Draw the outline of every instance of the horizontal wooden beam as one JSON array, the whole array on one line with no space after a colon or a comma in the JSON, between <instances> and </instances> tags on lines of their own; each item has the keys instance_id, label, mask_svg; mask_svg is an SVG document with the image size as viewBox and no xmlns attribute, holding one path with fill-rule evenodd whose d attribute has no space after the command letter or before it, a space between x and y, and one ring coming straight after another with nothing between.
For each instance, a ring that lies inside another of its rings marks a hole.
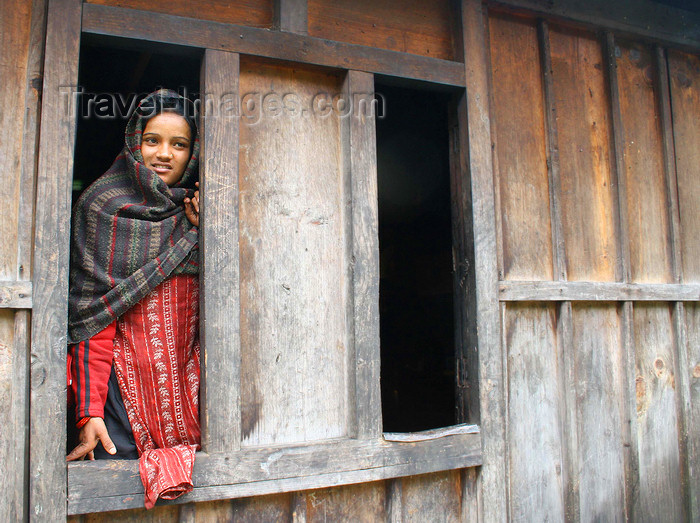
<instances>
[{"instance_id":1,"label":"horizontal wooden beam","mask_svg":"<svg viewBox=\"0 0 700 523\"><path fill-rule=\"evenodd\" d=\"M98 5L85 3L83 7L83 18L82 31L86 33L128 38L194 47L216 49L283 60L351 70L357 70L460 87L465 85L465 72L463 63L339 42L292 33L216 22L125 8Z\"/></svg>"},{"instance_id":2,"label":"horizontal wooden beam","mask_svg":"<svg viewBox=\"0 0 700 523\"><path fill-rule=\"evenodd\" d=\"M25 309L32 309L32 283L29 281L0 281L0 308Z\"/></svg>"},{"instance_id":3,"label":"horizontal wooden beam","mask_svg":"<svg viewBox=\"0 0 700 523\"><path fill-rule=\"evenodd\" d=\"M179 503L251 496L343 485L481 465L481 434L460 434L417 443L387 442L382 439L362 440L347 439L289 447L243 449L235 453L210 455L199 453L196 458L193 477L195 490L173 502ZM77 514L143 507L143 490L136 460L107 461L77 462L68 465L68 514ZM160 500L159 504L173 503Z\"/></svg>"},{"instance_id":4,"label":"horizontal wooden beam","mask_svg":"<svg viewBox=\"0 0 700 523\"><path fill-rule=\"evenodd\" d=\"M499 301L700 301L700 284L654 284L576 281L563 282L559 281L500 281L499 286Z\"/></svg>"},{"instance_id":5,"label":"horizontal wooden beam","mask_svg":"<svg viewBox=\"0 0 700 523\"><path fill-rule=\"evenodd\" d=\"M608 30L620 35L634 37L639 36L663 43L691 50L700 48L700 12L677 8L649 0L589 0L585 2L578 0L496 0L488 3L490 7L528 12L544 16L549 19L573 22L601 30Z\"/></svg>"}]
</instances>

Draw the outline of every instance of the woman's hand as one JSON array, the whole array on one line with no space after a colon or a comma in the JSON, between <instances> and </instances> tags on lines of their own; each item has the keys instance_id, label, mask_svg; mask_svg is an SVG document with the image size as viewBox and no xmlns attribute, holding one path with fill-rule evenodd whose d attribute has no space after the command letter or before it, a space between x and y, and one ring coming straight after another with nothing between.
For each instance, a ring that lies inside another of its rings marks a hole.
<instances>
[{"instance_id":1,"label":"woman's hand","mask_svg":"<svg viewBox=\"0 0 700 523\"><path fill-rule=\"evenodd\" d=\"M184 198L185 214L189 221L195 226L199 226L199 190L196 190L193 198ZM199 188L199 182L196 182L196 187Z\"/></svg>"},{"instance_id":2,"label":"woman's hand","mask_svg":"<svg viewBox=\"0 0 700 523\"><path fill-rule=\"evenodd\" d=\"M94 455L93 451L99 441L101 442L106 451L110 454L115 454L117 450L110 438L105 424L103 419L99 417L91 417L85 425L81 429L79 435L80 442L67 456L66 461L83 460L86 456L88 460L94 460Z\"/></svg>"}]
</instances>

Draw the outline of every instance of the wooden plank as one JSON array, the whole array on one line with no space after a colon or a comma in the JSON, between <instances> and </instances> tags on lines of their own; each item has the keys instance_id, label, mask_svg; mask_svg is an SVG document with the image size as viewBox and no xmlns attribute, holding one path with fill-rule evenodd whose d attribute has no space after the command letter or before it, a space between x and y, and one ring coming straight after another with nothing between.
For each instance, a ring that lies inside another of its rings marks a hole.
<instances>
[{"instance_id":1,"label":"wooden plank","mask_svg":"<svg viewBox=\"0 0 700 523\"><path fill-rule=\"evenodd\" d=\"M449 106L448 122L450 137L449 155L454 275L453 279L456 374L456 390L457 422L468 422L478 419L479 412L478 375L478 341L476 320L477 296L475 291L476 287L475 261L472 195L468 162L468 135L467 98L465 92L454 96Z\"/></svg>"},{"instance_id":2,"label":"wooden plank","mask_svg":"<svg viewBox=\"0 0 700 523\"><path fill-rule=\"evenodd\" d=\"M685 315L687 337L685 346L678 349L685 351L688 364L687 371L687 378L689 382L689 405L686 424L686 428L688 432L688 462L692 465L688 479L689 503L689 519L697 518L700 513L700 471L695 465L700 461L700 433L697 429L700 424L700 304L695 303L685 306L686 317Z\"/></svg>"},{"instance_id":3,"label":"wooden plank","mask_svg":"<svg viewBox=\"0 0 700 523\"><path fill-rule=\"evenodd\" d=\"M239 178L240 198L241 393L243 446L270 445L348 436L350 371L347 362L352 332L347 322L348 272L346 225L349 218L342 160L340 101L333 109L330 99L342 92L342 78L336 72L246 59L241 62L240 93L248 93L242 100L243 119L240 128ZM251 99L259 106L249 113Z\"/></svg>"},{"instance_id":4,"label":"wooden plank","mask_svg":"<svg viewBox=\"0 0 700 523\"><path fill-rule=\"evenodd\" d=\"M668 62L675 156L680 233L677 240L681 258L680 272L684 282L700 282L700 244L697 239L700 232L700 217L697 212L697 207L700 203L700 188L698 182L700 155L697 144L700 139L700 127L697 116L700 106L700 57L668 51ZM684 451L686 455L685 488L688 506L688 519L700 519L700 472L695 465L700 459L700 440L697 430L693 430L700 421L700 328L700 317L697 304L683 304L683 308L675 307L674 322L680 366L679 379L679 389L683 414L682 436L687 439Z\"/></svg>"},{"instance_id":5,"label":"wooden plank","mask_svg":"<svg viewBox=\"0 0 700 523\"><path fill-rule=\"evenodd\" d=\"M465 171L469 172L473 205L473 213L476 295L476 319L478 331L478 345L480 409L478 419L471 420L480 424L483 436L483 465L481 473L480 513L488 523L506 520L508 503L506 481L505 382L504 384L498 297L498 270L496 228L496 209L494 199L494 178L491 145L491 129L489 83L488 43L485 37L485 14L480 0L464 0L462 4L462 30L464 45L466 89L465 106L467 118L467 142L459 144L468 161Z\"/></svg>"},{"instance_id":6,"label":"wooden plank","mask_svg":"<svg viewBox=\"0 0 700 523\"><path fill-rule=\"evenodd\" d=\"M210 48L297 62L363 71L432 82L453 86L464 86L464 67L461 63L334 41L313 37L250 27L200 20L144 11L86 4L84 8L83 32L177 44L191 47Z\"/></svg>"},{"instance_id":7,"label":"wooden plank","mask_svg":"<svg viewBox=\"0 0 700 523\"><path fill-rule=\"evenodd\" d=\"M26 420L27 410L26 404L28 368L28 319L24 310L16 313L8 310L0 310L0 425L4 428L0 434L0 461L3 473L0 477L0 486L3 490L4 494L0 500L0 517L4 521L21 521L26 518L25 503L27 492L26 487L25 458L28 447Z\"/></svg>"},{"instance_id":8,"label":"wooden plank","mask_svg":"<svg viewBox=\"0 0 700 523\"><path fill-rule=\"evenodd\" d=\"M394 479L391 479L385 482L386 488L386 521L389 523L402 523L403 519L402 490L402 478L398 478Z\"/></svg>"},{"instance_id":9,"label":"wooden plank","mask_svg":"<svg viewBox=\"0 0 700 523\"><path fill-rule=\"evenodd\" d=\"M626 385L625 358L620 316L616 305L581 304L573 306L573 356L574 364L572 385L576 398L574 427L578 427L578 461L574 466L578 468L579 482L580 511L576 518L583 522L600 518L607 521L620 521L625 519L625 473L623 429L626 424L626 414L624 392Z\"/></svg>"},{"instance_id":10,"label":"wooden plank","mask_svg":"<svg viewBox=\"0 0 700 523\"><path fill-rule=\"evenodd\" d=\"M496 146L495 153L498 158L498 176L503 243L504 280L550 280L553 276L553 263L548 174L545 144L545 131L542 82L541 78L536 25L530 21L490 14L490 41Z\"/></svg>"},{"instance_id":11,"label":"wooden plank","mask_svg":"<svg viewBox=\"0 0 700 523\"><path fill-rule=\"evenodd\" d=\"M673 281L670 227L666 205L666 194L664 174L664 160L657 94L654 78L657 74L649 48L635 44L618 44L615 48L620 100L621 120L625 132L624 143L626 190L631 282L665 283Z\"/></svg>"},{"instance_id":12,"label":"wooden plank","mask_svg":"<svg viewBox=\"0 0 700 523\"><path fill-rule=\"evenodd\" d=\"M360 522L385 521L386 490L381 482L375 482L356 485L352 485L311 491L300 495L304 500L305 518L295 520L311 523L324 523L328 521L355 521Z\"/></svg>"},{"instance_id":13,"label":"wooden plank","mask_svg":"<svg viewBox=\"0 0 700 523\"><path fill-rule=\"evenodd\" d=\"M557 102L555 98L552 70L552 63L549 27L547 21L539 20L537 26L538 40L540 55L544 103L545 133L545 147L547 158L547 166L551 231L553 274L553 279L567 281L567 263L562 222L561 198L562 194L561 183L557 115Z\"/></svg>"},{"instance_id":14,"label":"wooden plank","mask_svg":"<svg viewBox=\"0 0 700 523\"><path fill-rule=\"evenodd\" d=\"M357 483L481 465L481 439L478 435L468 434L419 443L391 443L380 440L356 440L352 439L300 446L244 449L232 454L205 455L201 453L197 456L193 478L195 488L193 492L180 498L177 503L270 494ZM143 502L143 488L138 475L138 463L134 461L96 461L70 464L68 468L69 495L68 512L74 514L141 507Z\"/></svg>"},{"instance_id":15,"label":"wooden plank","mask_svg":"<svg viewBox=\"0 0 700 523\"><path fill-rule=\"evenodd\" d=\"M65 87L77 85L81 14L82 3L78 0L51 0L47 17L46 46L37 186L37 199L42 205L37 208L34 260L34 296L36 303L32 315L31 354L30 486L29 509L30 518L39 521L58 521L66 518L65 426L66 414L66 350L71 176L76 124L69 106L71 101Z\"/></svg>"},{"instance_id":16,"label":"wooden plank","mask_svg":"<svg viewBox=\"0 0 700 523\"><path fill-rule=\"evenodd\" d=\"M575 0L558 0L554 2L545 2L541 0L497 0L491 4L505 9L526 11L532 14L543 15L555 19L580 23L590 27L654 39L678 46L697 48L700 44L700 15L696 12L649 0L625 0L612 3L605 0L591 0L583 4Z\"/></svg>"},{"instance_id":17,"label":"wooden plank","mask_svg":"<svg viewBox=\"0 0 700 523\"><path fill-rule=\"evenodd\" d=\"M31 9L32 15L30 31L29 50L26 65L24 127L22 142L22 157L20 181L19 204L17 226L18 242L16 278L20 280L27 280L31 278L31 273L34 224L35 187L37 167L39 135L39 120L41 108L40 101L44 55L46 16L46 0L33 0Z\"/></svg>"},{"instance_id":18,"label":"wooden plank","mask_svg":"<svg viewBox=\"0 0 700 523\"><path fill-rule=\"evenodd\" d=\"M569 28L551 26L549 31L552 87L556 110L555 118L558 137L556 146L559 151L561 212L564 242L566 249L566 272L569 280L615 281L617 256L614 219L615 199L612 180L612 157L610 146L612 132L603 53L600 42L595 34L576 31Z\"/></svg>"},{"instance_id":19,"label":"wooden plank","mask_svg":"<svg viewBox=\"0 0 700 523\"><path fill-rule=\"evenodd\" d=\"M479 500L480 494L480 473L478 468L474 467L462 470L462 506L461 521L467 523L476 523L483 521L483 517L479 513L479 508L480 504Z\"/></svg>"},{"instance_id":20,"label":"wooden plank","mask_svg":"<svg viewBox=\"0 0 700 523\"><path fill-rule=\"evenodd\" d=\"M27 66L31 31L32 3L11 1L3 5L3 16L0 22L0 44L3 50L3 60L0 66L0 73L3 79L0 89L0 99L4 108L0 117L0 122L6 130L7 135L0 144L0 198L5 204L0 217L0 236L3 240L0 250L0 279L15 279L17 271L18 229L19 212L23 128L25 103Z\"/></svg>"},{"instance_id":21,"label":"wooden plank","mask_svg":"<svg viewBox=\"0 0 700 523\"><path fill-rule=\"evenodd\" d=\"M202 75L203 103L201 168L200 173L202 196L202 222L200 231L202 266L201 275L202 281L200 333L203 350L201 401L203 407L202 440L203 450L210 452L232 451L240 448L241 437L239 288L238 215L239 113L239 55L225 51L207 50L204 56Z\"/></svg>"},{"instance_id":22,"label":"wooden plank","mask_svg":"<svg viewBox=\"0 0 700 523\"><path fill-rule=\"evenodd\" d=\"M515 281L499 283L499 300L504 301L698 301L700 297L700 284L646 284L611 282L585 282L581 281L567 282Z\"/></svg>"},{"instance_id":23,"label":"wooden plank","mask_svg":"<svg viewBox=\"0 0 700 523\"><path fill-rule=\"evenodd\" d=\"M611 152L614 159L614 167L612 171L612 183L615 202L613 215L615 226L616 249L619 254L615 269L617 281L629 282L631 277L630 250L627 204L627 183L625 173L626 168L624 152L625 137L621 112L620 87L617 71L617 56L615 38L609 31L604 34L604 54L607 73L612 127ZM622 304L621 322L622 329L623 363L625 371L625 385L623 395L625 414L629 422L623 426L622 436L626 444L623 454L625 475L625 519L632 520L638 511L639 489L639 448L636 415L636 394L635 357L633 323L633 302L627 301Z\"/></svg>"},{"instance_id":24,"label":"wooden plank","mask_svg":"<svg viewBox=\"0 0 700 523\"><path fill-rule=\"evenodd\" d=\"M420 523L428 521L453 522L460 521L462 500L461 483L461 471L457 470L448 471L410 477L402 478L402 521L406 523Z\"/></svg>"},{"instance_id":25,"label":"wooden plank","mask_svg":"<svg viewBox=\"0 0 700 523\"><path fill-rule=\"evenodd\" d=\"M353 326L354 351L348 351L355 357L347 363L353 365L355 378L353 403L356 421L356 436L360 438L378 437L382 431L380 376L379 287L378 201L377 192L376 138L374 106L374 80L371 74L354 71L348 71L343 88L344 95L356 105L364 99L365 109L356 106L357 114L345 119L348 137L344 139L343 156L347 171L345 184L351 195L351 229L348 237L351 241L349 254L352 283L352 306L347 323Z\"/></svg>"},{"instance_id":26,"label":"wooden plank","mask_svg":"<svg viewBox=\"0 0 700 523\"><path fill-rule=\"evenodd\" d=\"M416 0L309 0L309 32L312 36L384 49L403 52L449 60L455 59L452 53L451 14L449 0L435 0L428 2Z\"/></svg>"},{"instance_id":27,"label":"wooden plank","mask_svg":"<svg viewBox=\"0 0 700 523\"><path fill-rule=\"evenodd\" d=\"M32 283L29 281L0 281L0 308L29 309L32 307Z\"/></svg>"},{"instance_id":28,"label":"wooden plank","mask_svg":"<svg viewBox=\"0 0 700 523\"><path fill-rule=\"evenodd\" d=\"M274 9L272 0L238 0L234 2L227 0L189 0L185 2L151 2L147 0L86 0L86 3L99 5L150 11L157 13L170 14L194 18L268 29L273 26Z\"/></svg>"},{"instance_id":29,"label":"wooden plank","mask_svg":"<svg viewBox=\"0 0 700 523\"><path fill-rule=\"evenodd\" d=\"M274 0L275 16L275 20L274 24L275 28L282 31L300 34L304 35L308 34L308 9L307 0Z\"/></svg>"},{"instance_id":30,"label":"wooden plank","mask_svg":"<svg viewBox=\"0 0 700 523\"><path fill-rule=\"evenodd\" d=\"M666 203L668 218L670 223L671 259L674 280L678 282L683 281L679 205L677 173L670 92L670 83L667 59L663 48L657 46L654 50L655 57L657 90L663 142ZM691 510L690 476L693 465L688 460L690 393L687 354L685 350L687 333L686 328L684 304L676 301L672 306L672 313L674 374L676 378L676 402L678 421L678 440L682 496L683 496L682 512L687 520Z\"/></svg>"},{"instance_id":31,"label":"wooden plank","mask_svg":"<svg viewBox=\"0 0 700 523\"><path fill-rule=\"evenodd\" d=\"M678 444L679 436L676 403L676 391L677 367L674 356L674 340L669 306L656 304L637 304L634 309L634 328L636 363L637 419L639 439L639 465L640 475L639 498L639 514L651 520L667 519L671 521L682 521L687 519L684 510L680 479L680 460Z\"/></svg>"},{"instance_id":32,"label":"wooden plank","mask_svg":"<svg viewBox=\"0 0 700 523\"><path fill-rule=\"evenodd\" d=\"M669 51L668 62L670 81L670 92L672 111L673 135L678 191L680 229L679 240L682 261L681 268L684 282L700 282L700 213L696 212L700 204L700 185L697 181L700 174L700 117L700 56L683 54Z\"/></svg>"},{"instance_id":33,"label":"wooden plank","mask_svg":"<svg viewBox=\"0 0 700 523\"><path fill-rule=\"evenodd\" d=\"M565 516L562 462L564 458L559 403L562 392L558 390L557 367L558 363L555 310L552 304L513 304L506 307L504 322L504 339L506 343L508 387L508 414L509 450L508 475L510 498L510 518L514 520L561 521Z\"/></svg>"}]
</instances>

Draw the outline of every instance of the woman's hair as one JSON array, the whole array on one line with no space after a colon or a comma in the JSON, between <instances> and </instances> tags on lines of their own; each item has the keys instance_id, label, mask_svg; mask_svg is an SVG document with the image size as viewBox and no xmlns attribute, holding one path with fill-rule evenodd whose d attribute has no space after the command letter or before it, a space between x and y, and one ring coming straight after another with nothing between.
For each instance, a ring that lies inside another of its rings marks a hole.
<instances>
[{"instance_id":1,"label":"woman's hair","mask_svg":"<svg viewBox=\"0 0 700 523\"><path fill-rule=\"evenodd\" d=\"M149 120L158 115L165 112L169 112L177 114L183 117L189 125L191 134L191 144L198 134L196 122L196 117L194 104L184 97L159 96L155 96L150 99L145 100L137 109L142 119L142 128L144 130Z\"/></svg>"}]
</instances>

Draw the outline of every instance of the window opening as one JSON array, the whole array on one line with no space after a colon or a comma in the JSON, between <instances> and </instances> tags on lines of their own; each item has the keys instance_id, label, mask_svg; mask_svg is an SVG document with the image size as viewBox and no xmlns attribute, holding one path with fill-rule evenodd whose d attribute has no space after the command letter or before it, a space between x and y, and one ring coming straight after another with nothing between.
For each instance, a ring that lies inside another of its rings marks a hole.
<instances>
[{"instance_id":1,"label":"window opening","mask_svg":"<svg viewBox=\"0 0 700 523\"><path fill-rule=\"evenodd\" d=\"M161 87L174 90L193 101L198 99L201 58L198 51L187 48L138 43L120 39L94 39L85 38L81 45L78 89L66 87L65 96L69 96L77 121L72 192L72 204L76 202L81 193L94 181L108 170L124 145L124 130L130 116L142 98ZM77 433L73 411L69 409L67 420L67 432L66 453L76 447Z\"/></svg>"},{"instance_id":2,"label":"window opening","mask_svg":"<svg viewBox=\"0 0 700 523\"><path fill-rule=\"evenodd\" d=\"M448 118L449 94L378 84L375 90L384 97L385 113L377 121L377 156L380 266L380 318L381 376L383 427L385 432L411 432L452 425L455 421L455 351L452 243Z\"/></svg>"}]
</instances>

